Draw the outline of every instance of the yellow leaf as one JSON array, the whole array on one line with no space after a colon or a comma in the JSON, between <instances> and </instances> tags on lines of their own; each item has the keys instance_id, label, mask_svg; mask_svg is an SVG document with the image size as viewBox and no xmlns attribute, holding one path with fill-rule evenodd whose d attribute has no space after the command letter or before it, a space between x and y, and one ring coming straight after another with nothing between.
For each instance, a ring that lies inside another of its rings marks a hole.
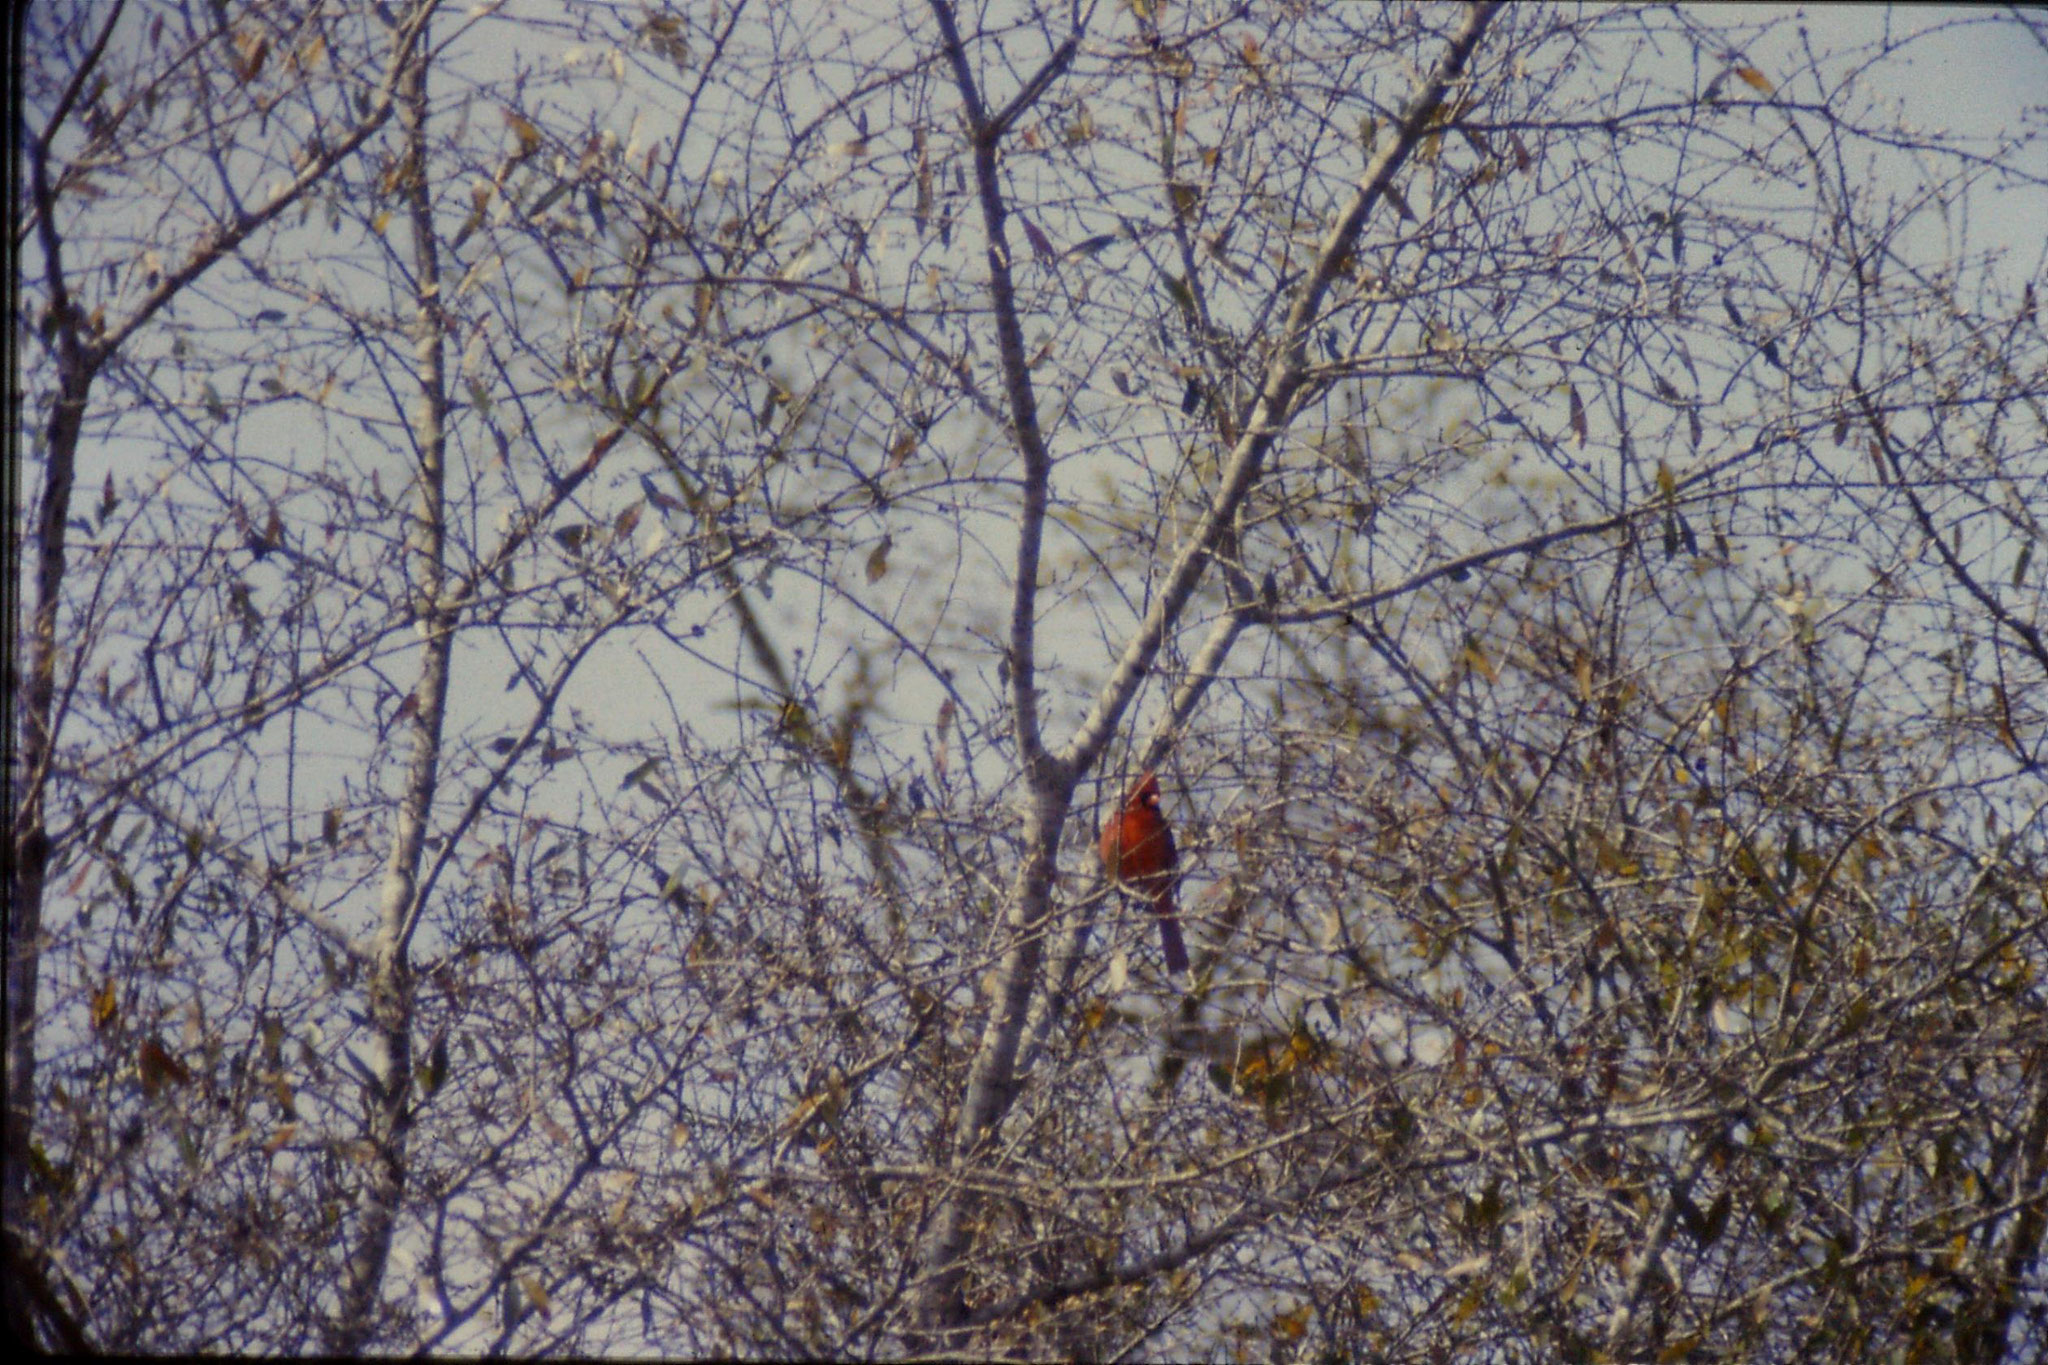
<instances>
[{"instance_id":1,"label":"yellow leaf","mask_svg":"<svg viewBox=\"0 0 2048 1365\"><path fill-rule=\"evenodd\" d=\"M1754 67L1744 66L1736 68L1735 75L1761 94L1770 95L1775 93L1775 86L1765 75Z\"/></svg>"},{"instance_id":2,"label":"yellow leaf","mask_svg":"<svg viewBox=\"0 0 2048 1365\"><path fill-rule=\"evenodd\" d=\"M538 130L529 120L508 108L503 111L504 122L513 132L518 143L519 155L523 157L531 154L539 147L540 135Z\"/></svg>"},{"instance_id":3,"label":"yellow leaf","mask_svg":"<svg viewBox=\"0 0 2048 1365\"><path fill-rule=\"evenodd\" d=\"M384 234L393 216L392 210L387 209L379 211L373 218L370 225L373 232L380 236Z\"/></svg>"},{"instance_id":4,"label":"yellow leaf","mask_svg":"<svg viewBox=\"0 0 2048 1365\"><path fill-rule=\"evenodd\" d=\"M110 977L94 998L92 1008L92 1021L95 1028L103 1030L112 1024L118 1016L118 997L114 980Z\"/></svg>"},{"instance_id":5,"label":"yellow leaf","mask_svg":"<svg viewBox=\"0 0 2048 1365\"><path fill-rule=\"evenodd\" d=\"M268 54L268 37L259 33L244 32L236 34L235 43L238 55L236 76L244 83L251 81L260 73Z\"/></svg>"}]
</instances>

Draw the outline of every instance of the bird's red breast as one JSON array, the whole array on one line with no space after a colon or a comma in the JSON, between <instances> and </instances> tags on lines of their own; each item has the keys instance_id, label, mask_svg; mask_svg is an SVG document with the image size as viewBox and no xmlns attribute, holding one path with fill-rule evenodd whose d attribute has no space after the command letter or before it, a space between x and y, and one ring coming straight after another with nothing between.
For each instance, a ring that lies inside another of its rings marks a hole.
<instances>
[{"instance_id":1,"label":"bird's red breast","mask_svg":"<svg viewBox=\"0 0 2048 1365\"><path fill-rule=\"evenodd\" d=\"M1176 919L1174 898L1177 851L1170 828L1162 815L1160 787L1156 774L1147 772L1133 785L1120 805L1103 822L1098 849L1105 872L1110 880L1148 898L1159 921L1164 955L1169 971L1178 974L1187 970L1187 958Z\"/></svg>"},{"instance_id":2,"label":"bird's red breast","mask_svg":"<svg viewBox=\"0 0 2048 1365\"><path fill-rule=\"evenodd\" d=\"M1104 868L1109 877L1147 895L1165 910L1172 911L1173 875L1178 856L1173 837L1161 811L1160 785L1155 774L1147 772L1132 787L1121 804L1105 821L1102 829L1099 850Z\"/></svg>"}]
</instances>

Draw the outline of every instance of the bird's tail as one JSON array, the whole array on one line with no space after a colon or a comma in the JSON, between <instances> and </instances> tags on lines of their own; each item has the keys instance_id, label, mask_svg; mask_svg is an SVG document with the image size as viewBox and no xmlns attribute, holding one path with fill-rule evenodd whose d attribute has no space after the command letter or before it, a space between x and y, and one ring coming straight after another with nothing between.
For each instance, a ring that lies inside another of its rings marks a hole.
<instances>
[{"instance_id":1,"label":"bird's tail","mask_svg":"<svg viewBox=\"0 0 2048 1365\"><path fill-rule=\"evenodd\" d=\"M1178 924L1172 894L1168 892L1158 897L1154 903L1154 911L1159 923L1164 960L1170 975L1181 976L1188 972L1189 962L1181 930Z\"/></svg>"}]
</instances>

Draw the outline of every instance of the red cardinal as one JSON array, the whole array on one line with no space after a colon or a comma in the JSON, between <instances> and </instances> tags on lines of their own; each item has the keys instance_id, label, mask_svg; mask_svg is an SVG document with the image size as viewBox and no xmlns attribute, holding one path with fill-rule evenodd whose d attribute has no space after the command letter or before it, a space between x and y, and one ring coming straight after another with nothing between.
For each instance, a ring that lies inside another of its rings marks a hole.
<instances>
[{"instance_id":1,"label":"red cardinal","mask_svg":"<svg viewBox=\"0 0 2048 1365\"><path fill-rule=\"evenodd\" d=\"M1155 773L1147 772L1133 785L1120 807L1110 813L1101 830L1099 852L1106 874L1112 883L1148 899L1159 922L1165 963L1170 973L1178 975L1188 971L1188 958L1177 922L1174 896L1177 853L1172 834L1160 811L1160 786Z\"/></svg>"}]
</instances>

